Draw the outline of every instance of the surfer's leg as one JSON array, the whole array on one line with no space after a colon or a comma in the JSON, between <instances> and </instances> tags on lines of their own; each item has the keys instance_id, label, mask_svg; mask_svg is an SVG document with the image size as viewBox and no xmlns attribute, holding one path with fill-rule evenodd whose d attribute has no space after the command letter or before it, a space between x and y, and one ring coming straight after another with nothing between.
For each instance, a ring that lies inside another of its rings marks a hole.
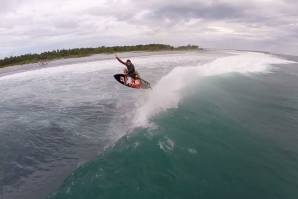
<instances>
[{"instance_id":1,"label":"surfer's leg","mask_svg":"<svg viewBox=\"0 0 298 199\"><path fill-rule=\"evenodd\" d=\"M124 70L124 75L127 75L128 73L128 71L126 67Z\"/></svg>"},{"instance_id":2,"label":"surfer's leg","mask_svg":"<svg viewBox=\"0 0 298 199\"><path fill-rule=\"evenodd\" d=\"M128 81L127 77L128 71L125 67L124 72L125 78L124 76L125 82L124 82L126 86L127 84L127 79Z\"/></svg>"},{"instance_id":3,"label":"surfer's leg","mask_svg":"<svg viewBox=\"0 0 298 199\"><path fill-rule=\"evenodd\" d=\"M139 71L135 71L135 74L137 78L140 78L140 76L138 72Z\"/></svg>"}]
</instances>

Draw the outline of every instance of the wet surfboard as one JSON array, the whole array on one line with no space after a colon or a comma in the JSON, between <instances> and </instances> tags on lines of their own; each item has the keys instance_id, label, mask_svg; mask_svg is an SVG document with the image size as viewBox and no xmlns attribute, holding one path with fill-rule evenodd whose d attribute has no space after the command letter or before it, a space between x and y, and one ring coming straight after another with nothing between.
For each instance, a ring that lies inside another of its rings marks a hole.
<instances>
[{"instance_id":1,"label":"wet surfboard","mask_svg":"<svg viewBox=\"0 0 298 199\"><path fill-rule=\"evenodd\" d=\"M135 78L122 74L117 74L113 76L119 83L131 88L140 89L147 89L151 88L150 83L144 80L139 78Z\"/></svg>"}]
</instances>

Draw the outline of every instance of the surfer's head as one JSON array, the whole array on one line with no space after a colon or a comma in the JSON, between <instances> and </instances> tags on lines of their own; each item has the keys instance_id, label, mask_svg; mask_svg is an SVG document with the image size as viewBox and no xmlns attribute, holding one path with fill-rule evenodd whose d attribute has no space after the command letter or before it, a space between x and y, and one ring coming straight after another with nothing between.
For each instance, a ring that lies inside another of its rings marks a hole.
<instances>
[{"instance_id":1,"label":"surfer's head","mask_svg":"<svg viewBox=\"0 0 298 199\"><path fill-rule=\"evenodd\" d=\"M131 63L131 62L128 58L126 62L129 66Z\"/></svg>"}]
</instances>

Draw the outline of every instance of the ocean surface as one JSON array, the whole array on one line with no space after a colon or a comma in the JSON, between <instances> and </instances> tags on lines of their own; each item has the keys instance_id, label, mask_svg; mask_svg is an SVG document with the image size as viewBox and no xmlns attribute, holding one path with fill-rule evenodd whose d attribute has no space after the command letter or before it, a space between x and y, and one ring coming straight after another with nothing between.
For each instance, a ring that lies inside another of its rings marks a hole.
<instances>
[{"instance_id":1,"label":"ocean surface","mask_svg":"<svg viewBox=\"0 0 298 199\"><path fill-rule=\"evenodd\" d=\"M42 68L32 65L26 68L9 71L0 69L0 198L5 199L135 199L198 199L229 199L233 198L250 199L298 199L298 57L264 53L229 51L191 51L175 53L131 53L119 54L120 58L131 59L142 78L150 82L154 90L140 90L128 88L116 82L112 75L123 72L123 66L110 56L55 61Z\"/></svg>"}]
</instances>

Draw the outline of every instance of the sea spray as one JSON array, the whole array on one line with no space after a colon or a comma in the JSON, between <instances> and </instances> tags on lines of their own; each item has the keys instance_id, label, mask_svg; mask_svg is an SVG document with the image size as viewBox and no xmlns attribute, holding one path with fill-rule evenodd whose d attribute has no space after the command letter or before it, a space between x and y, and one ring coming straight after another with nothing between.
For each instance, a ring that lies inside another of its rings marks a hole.
<instances>
[{"instance_id":1,"label":"sea spray","mask_svg":"<svg viewBox=\"0 0 298 199\"><path fill-rule=\"evenodd\" d=\"M160 79L154 87L156 91L156 94L149 93L144 104L138 108L134 122L134 126L152 126L149 121L149 118L158 113L165 111L170 108L178 108L178 104L181 98L178 91L192 84L199 84L199 79L205 76L212 76L231 73L240 73L244 74L248 73L269 72L272 64L282 64L295 63L290 61L282 59L272 55L261 53L238 53L232 56L221 57L209 63L202 65L187 67L176 67L165 76Z\"/></svg>"}]
</instances>

